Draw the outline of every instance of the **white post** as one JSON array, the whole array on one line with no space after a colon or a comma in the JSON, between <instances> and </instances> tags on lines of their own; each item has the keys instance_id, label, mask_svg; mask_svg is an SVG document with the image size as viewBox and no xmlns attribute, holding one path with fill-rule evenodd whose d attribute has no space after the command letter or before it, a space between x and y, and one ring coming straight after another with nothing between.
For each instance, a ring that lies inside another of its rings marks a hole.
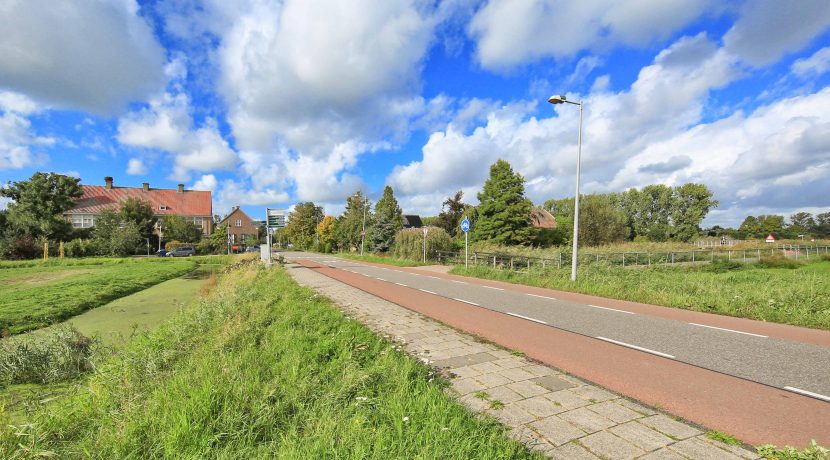
<instances>
[{"instance_id":1,"label":"white post","mask_svg":"<svg viewBox=\"0 0 830 460\"><path fill-rule=\"evenodd\" d=\"M425 227L423 229L423 262L425 265L426 261L426 241L428 229L429 228Z\"/></svg>"},{"instance_id":2,"label":"white post","mask_svg":"<svg viewBox=\"0 0 830 460\"><path fill-rule=\"evenodd\" d=\"M465 232L465 269L468 269L468 232Z\"/></svg>"},{"instance_id":3,"label":"white post","mask_svg":"<svg viewBox=\"0 0 830 460\"><path fill-rule=\"evenodd\" d=\"M361 257L363 256L364 252L364 247L366 228L365 229L366 213L366 208L368 204L368 200L365 198L364 202L363 211L363 220L361 238L361 249L360 253Z\"/></svg>"},{"instance_id":4,"label":"white post","mask_svg":"<svg viewBox=\"0 0 830 460\"><path fill-rule=\"evenodd\" d=\"M581 157L582 135L583 113L583 104L581 101L579 104L580 119L579 124L578 147L576 182L576 192L575 199L574 220L573 243L572 265L571 280L575 282L577 277L578 245L579 213L580 189L580 169Z\"/></svg>"}]
</instances>

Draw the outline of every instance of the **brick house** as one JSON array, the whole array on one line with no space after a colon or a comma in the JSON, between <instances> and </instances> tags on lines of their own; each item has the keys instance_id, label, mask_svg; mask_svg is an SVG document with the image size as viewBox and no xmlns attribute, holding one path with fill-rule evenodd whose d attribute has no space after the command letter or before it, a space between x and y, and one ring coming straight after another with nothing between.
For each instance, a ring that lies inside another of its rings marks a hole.
<instances>
[{"instance_id":1,"label":"brick house","mask_svg":"<svg viewBox=\"0 0 830 460\"><path fill-rule=\"evenodd\" d=\"M160 218L165 216L174 215L183 217L202 229L203 235L210 235L213 230L212 207L211 191L184 190L184 184L178 184L178 189L158 189L150 188L149 183L145 182L141 188L135 187L117 187L113 185L113 177L106 176L104 186L90 185L81 185L83 195L77 199L75 207L63 214L74 228L87 228L94 227L96 217L105 209L110 208L118 210L121 204L130 198L136 198L149 203L156 217Z\"/></svg>"},{"instance_id":2,"label":"brick house","mask_svg":"<svg viewBox=\"0 0 830 460\"><path fill-rule=\"evenodd\" d=\"M230 236L230 241L232 245L242 245L245 241L246 237L252 237L258 240L260 236L260 221L251 219L245 212L241 210L239 206L234 206L230 214L220 221L216 226L220 226L226 223L228 224L228 232Z\"/></svg>"}]
</instances>

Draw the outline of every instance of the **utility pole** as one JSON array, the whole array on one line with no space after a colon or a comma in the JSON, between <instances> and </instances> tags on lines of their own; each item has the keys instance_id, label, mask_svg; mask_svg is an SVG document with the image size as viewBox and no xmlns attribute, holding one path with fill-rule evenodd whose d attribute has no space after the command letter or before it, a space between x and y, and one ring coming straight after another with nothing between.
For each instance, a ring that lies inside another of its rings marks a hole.
<instances>
[{"instance_id":1,"label":"utility pole","mask_svg":"<svg viewBox=\"0 0 830 460\"><path fill-rule=\"evenodd\" d=\"M364 248L366 228L365 224L366 222L366 209L368 206L368 198L364 196L363 216L363 220L361 236L361 248L360 255L363 256L364 252Z\"/></svg>"}]
</instances>

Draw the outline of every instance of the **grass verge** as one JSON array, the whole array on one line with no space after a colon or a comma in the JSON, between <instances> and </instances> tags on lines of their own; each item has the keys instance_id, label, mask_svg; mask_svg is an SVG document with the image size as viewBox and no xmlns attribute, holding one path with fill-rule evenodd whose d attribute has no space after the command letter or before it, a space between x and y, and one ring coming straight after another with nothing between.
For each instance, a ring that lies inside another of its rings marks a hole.
<instances>
[{"instance_id":1,"label":"grass verge","mask_svg":"<svg viewBox=\"0 0 830 460\"><path fill-rule=\"evenodd\" d=\"M99 259L61 260L41 262L4 263L0 266L0 330L6 329L13 334L40 328L69 318L89 309L103 305L113 300L192 271L197 266L195 261L184 259L152 259Z\"/></svg>"},{"instance_id":2,"label":"grass verge","mask_svg":"<svg viewBox=\"0 0 830 460\"><path fill-rule=\"evenodd\" d=\"M765 268L748 266L735 269L715 270L710 267L657 267L638 269L627 269L598 264L580 268L577 283L570 282L570 270L535 270L519 272L482 267L471 267L468 271L460 266L453 267L450 273L588 294L678 308L830 330L830 261L819 261L794 268Z\"/></svg>"},{"instance_id":3,"label":"grass verge","mask_svg":"<svg viewBox=\"0 0 830 460\"><path fill-rule=\"evenodd\" d=\"M212 295L151 333L140 336L96 372L79 391L35 412L24 424L0 420L0 458L15 458L54 455L63 458L460 458L543 458L504 436L507 429L491 419L475 416L443 392L445 382L433 377L429 369L377 337L365 327L343 316L328 300L294 283L281 268L267 270L253 264L233 270L220 280Z\"/></svg>"}]
</instances>

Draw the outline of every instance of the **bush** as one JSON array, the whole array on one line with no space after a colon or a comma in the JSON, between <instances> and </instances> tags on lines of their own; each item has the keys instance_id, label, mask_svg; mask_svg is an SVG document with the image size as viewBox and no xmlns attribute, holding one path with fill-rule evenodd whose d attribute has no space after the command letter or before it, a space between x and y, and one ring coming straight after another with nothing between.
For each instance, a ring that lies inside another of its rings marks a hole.
<instances>
[{"instance_id":1,"label":"bush","mask_svg":"<svg viewBox=\"0 0 830 460\"><path fill-rule=\"evenodd\" d=\"M172 240L165 243L164 247L167 252L172 251L180 247L187 246L194 246L190 243L186 243L174 240Z\"/></svg>"},{"instance_id":2,"label":"bush","mask_svg":"<svg viewBox=\"0 0 830 460\"><path fill-rule=\"evenodd\" d=\"M41 333L41 335L13 339L9 338L0 340L0 387L12 384L48 384L72 380L93 369L92 357L100 350L100 342L96 339L87 338L70 325L62 325Z\"/></svg>"},{"instance_id":3,"label":"bush","mask_svg":"<svg viewBox=\"0 0 830 460\"><path fill-rule=\"evenodd\" d=\"M414 229L404 229L398 232L395 238L395 243L391 252L395 257L414 260L421 260L423 256L423 229ZM427 242L427 259L436 259L438 251L451 251L453 248L453 241L446 231L438 227L428 227Z\"/></svg>"},{"instance_id":4,"label":"bush","mask_svg":"<svg viewBox=\"0 0 830 460\"><path fill-rule=\"evenodd\" d=\"M76 258L87 257L98 255L101 251L96 241L91 239L74 239L64 244L64 249L66 257L72 257Z\"/></svg>"},{"instance_id":5,"label":"bush","mask_svg":"<svg viewBox=\"0 0 830 460\"><path fill-rule=\"evenodd\" d=\"M707 272L718 273L724 273L730 271L738 270L746 268L745 264L737 261L731 261L727 259L722 257L718 257L710 264L703 266L702 270Z\"/></svg>"},{"instance_id":6,"label":"bush","mask_svg":"<svg viewBox=\"0 0 830 460\"><path fill-rule=\"evenodd\" d=\"M762 256L759 261L758 265L765 268L795 269L804 265L802 262L792 259L780 256Z\"/></svg>"},{"instance_id":7,"label":"bush","mask_svg":"<svg viewBox=\"0 0 830 460\"><path fill-rule=\"evenodd\" d=\"M0 257L11 260L20 260L33 259L42 255L42 245L40 248L35 239L28 235L20 236L10 235L0 243Z\"/></svg>"}]
</instances>

